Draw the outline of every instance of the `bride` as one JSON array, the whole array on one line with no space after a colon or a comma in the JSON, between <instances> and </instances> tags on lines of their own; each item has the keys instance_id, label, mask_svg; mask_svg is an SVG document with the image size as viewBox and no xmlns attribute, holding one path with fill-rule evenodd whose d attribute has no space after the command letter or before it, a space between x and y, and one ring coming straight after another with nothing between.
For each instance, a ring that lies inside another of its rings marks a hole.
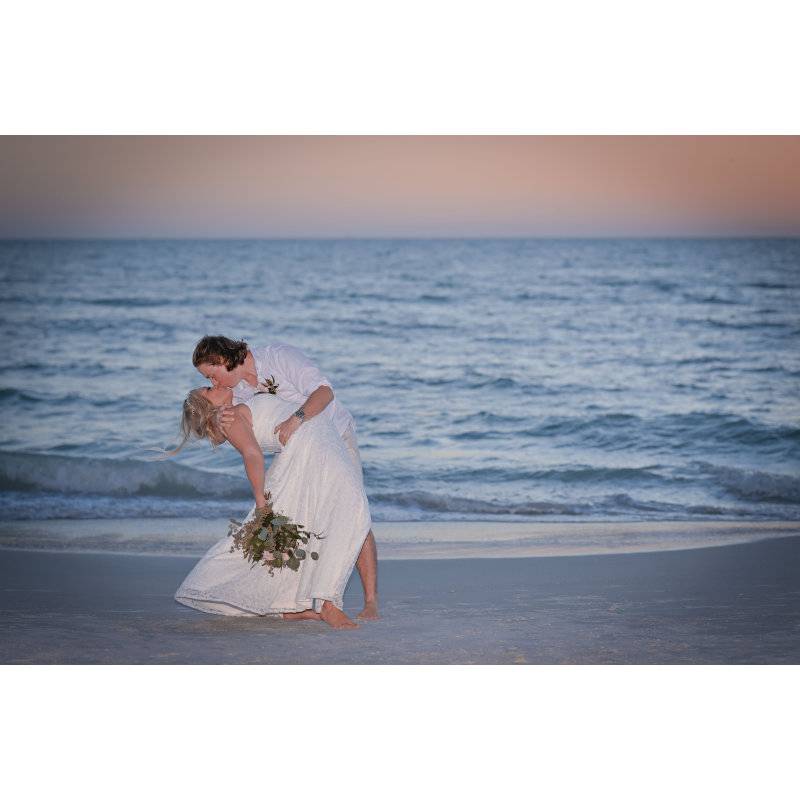
<instances>
[{"instance_id":1,"label":"bride","mask_svg":"<svg viewBox=\"0 0 800 800\"><path fill-rule=\"evenodd\" d=\"M274 429L294 411L294 405L268 392L258 393L246 402L233 406L234 421L226 426L227 436L219 424L217 410L232 401L232 389L220 386L193 389L184 400L182 419L183 442L172 453L177 452L190 437L207 438L216 446L227 440L240 452L256 503L246 521L266 506L265 493L269 493L273 510L304 526L307 531L324 535L313 544L319 555L318 560L305 559L297 572L283 567L271 576L265 567L248 563L238 549L230 553L231 539L227 536L211 547L180 585L174 596L178 602L209 613L239 616L269 615L289 619L319 619L336 628L359 627L341 608L345 587L371 525L368 501L353 461L336 429L323 414L306 420L283 446ZM264 450L276 453L268 470L264 470Z\"/></svg>"}]
</instances>

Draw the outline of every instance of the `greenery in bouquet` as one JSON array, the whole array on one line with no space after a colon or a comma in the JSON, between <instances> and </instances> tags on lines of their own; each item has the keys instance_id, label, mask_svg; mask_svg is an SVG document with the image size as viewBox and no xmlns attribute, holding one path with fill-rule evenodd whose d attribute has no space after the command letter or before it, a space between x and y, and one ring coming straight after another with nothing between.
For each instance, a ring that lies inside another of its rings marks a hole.
<instances>
[{"instance_id":1,"label":"greenery in bouquet","mask_svg":"<svg viewBox=\"0 0 800 800\"><path fill-rule=\"evenodd\" d=\"M230 551L241 550L244 558L254 566L259 563L267 567L270 575L275 575L273 570L287 568L297 571L308 554L312 560L318 560L319 554L315 551L309 551L307 546L311 538L322 539L323 535L306 531L303 525L292 522L288 517L275 513L270 502L270 495L266 494L266 507L256 513L252 520L242 523L232 519L230 522L228 535L234 539Z\"/></svg>"}]
</instances>

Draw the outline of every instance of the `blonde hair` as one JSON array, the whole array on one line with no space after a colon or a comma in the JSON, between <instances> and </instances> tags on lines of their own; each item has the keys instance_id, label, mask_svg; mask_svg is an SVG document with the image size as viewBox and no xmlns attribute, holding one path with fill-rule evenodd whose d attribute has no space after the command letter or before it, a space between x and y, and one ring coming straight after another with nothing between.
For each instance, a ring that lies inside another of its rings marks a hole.
<instances>
[{"instance_id":1,"label":"blonde hair","mask_svg":"<svg viewBox=\"0 0 800 800\"><path fill-rule=\"evenodd\" d=\"M177 454L191 438L210 439L213 447L221 444L226 438L217 418L217 407L206 398L201 388L195 388L188 393L183 403L180 430L183 439L176 448L165 453L165 457Z\"/></svg>"}]
</instances>

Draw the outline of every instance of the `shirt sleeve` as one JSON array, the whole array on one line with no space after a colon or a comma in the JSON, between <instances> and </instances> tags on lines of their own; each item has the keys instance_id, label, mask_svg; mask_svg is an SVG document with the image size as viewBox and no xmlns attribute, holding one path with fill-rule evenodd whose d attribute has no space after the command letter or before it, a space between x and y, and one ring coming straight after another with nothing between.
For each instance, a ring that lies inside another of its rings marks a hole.
<instances>
[{"instance_id":1,"label":"shirt sleeve","mask_svg":"<svg viewBox=\"0 0 800 800\"><path fill-rule=\"evenodd\" d=\"M315 363L296 347L286 344L282 344L275 348L273 355L275 366L279 367L284 377L290 381L299 393L307 397L322 384L334 389L329 380L324 376Z\"/></svg>"}]
</instances>

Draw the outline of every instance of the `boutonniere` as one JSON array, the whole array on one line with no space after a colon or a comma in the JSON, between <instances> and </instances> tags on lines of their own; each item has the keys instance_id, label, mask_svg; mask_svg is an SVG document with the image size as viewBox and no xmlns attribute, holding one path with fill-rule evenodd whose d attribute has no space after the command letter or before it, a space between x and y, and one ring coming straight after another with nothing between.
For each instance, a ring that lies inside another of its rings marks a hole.
<instances>
[{"instance_id":1,"label":"boutonniere","mask_svg":"<svg viewBox=\"0 0 800 800\"><path fill-rule=\"evenodd\" d=\"M264 393L277 394L277 390L279 386L275 381L274 376L270 375L269 379L265 379L258 384L256 388L256 393Z\"/></svg>"}]
</instances>

